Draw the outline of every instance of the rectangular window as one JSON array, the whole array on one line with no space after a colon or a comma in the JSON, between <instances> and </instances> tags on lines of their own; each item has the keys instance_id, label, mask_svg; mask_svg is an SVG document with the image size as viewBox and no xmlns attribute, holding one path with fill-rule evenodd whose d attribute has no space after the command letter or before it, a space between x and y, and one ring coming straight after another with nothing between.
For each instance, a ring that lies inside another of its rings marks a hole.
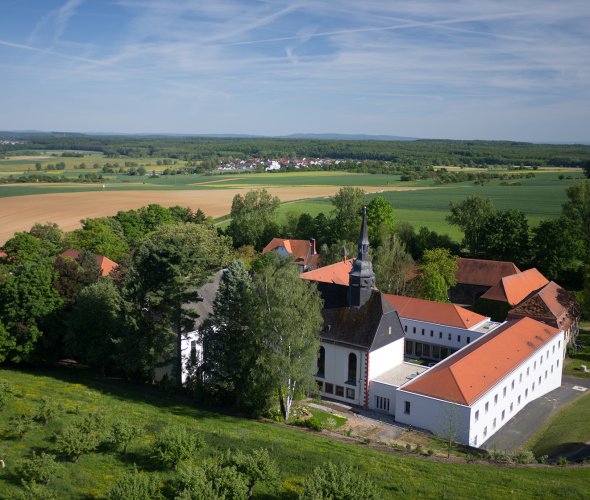
<instances>
[{"instance_id":1,"label":"rectangular window","mask_svg":"<svg viewBox=\"0 0 590 500\"><path fill-rule=\"evenodd\" d=\"M504 387L503 390L503 397L506 397L507 389L507 387Z\"/></svg>"},{"instance_id":2,"label":"rectangular window","mask_svg":"<svg viewBox=\"0 0 590 500\"><path fill-rule=\"evenodd\" d=\"M483 430L483 433L484 439L487 435L487 426L485 426Z\"/></svg>"},{"instance_id":3,"label":"rectangular window","mask_svg":"<svg viewBox=\"0 0 590 500\"><path fill-rule=\"evenodd\" d=\"M415 355L419 357L422 356L422 350L423 344L418 342L416 342L415 347Z\"/></svg>"},{"instance_id":4,"label":"rectangular window","mask_svg":"<svg viewBox=\"0 0 590 500\"><path fill-rule=\"evenodd\" d=\"M346 398L351 399L355 399L355 389L350 388L346 388Z\"/></svg>"},{"instance_id":5,"label":"rectangular window","mask_svg":"<svg viewBox=\"0 0 590 500\"><path fill-rule=\"evenodd\" d=\"M413 327L413 332L415 335L416 331L416 327Z\"/></svg>"},{"instance_id":6,"label":"rectangular window","mask_svg":"<svg viewBox=\"0 0 590 500\"><path fill-rule=\"evenodd\" d=\"M542 378L543 377L539 376L538 380L539 386L541 384L541 380Z\"/></svg>"},{"instance_id":7,"label":"rectangular window","mask_svg":"<svg viewBox=\"0 0 590 500\"><path fill-rule=\"evenodd\" d=\"M446 359L444 358L448 357L448 348L444 347L441 347L440 350L440 358L442 359Z\"/></svg>"},{"instance_id":8,"label":"rectangular window","mask_svg":"<svg viewBox=\"0 0 590 500\"><path fill-rule=\"evenodd\" d=\"M433 345L432 348L432 357L436 359L440 359L440 347L436 345Z\"/></svg>"},{"instance_id":9,"label":"rectangular window","mask_svg":"<svg viewBox=\"0 0 590 500\"><path fill-rule=\"evenodd\" d=\"M467 337L467 344L469 344L471 340L470 337Z\"/></svg>"},{"instance_id":10,"label":"rectangular window","mask_svg":"<svg viewBox=\"0 0 590 500\"><path fill-rule=\"evenodd\" d=\"M531 392L533 392L535 389L535 382L532 383L532 388Z\"/></svg>"},{"instance_id":11,"label":"rectangular window","mask_svg":"<svg viewBox=\"0 0 590 500\"><path fill-rule=\"evenodd\" d=\"M410 414L411 410L411 403L409 401L405 401L404 412L406 414Z\"/></svg>"},{"instance_id":12,"label":"rectangular window","mask_svg":"<svg viewBox=\"0 0 590 500\"><path fill-rule=\"evenodd\" d=\"M324 392L331 394L333 394L334 389L333 388L333 384L331 383L325 383L325 388Z\"/></svg>"},{"instance_id":13,"label":"rectangular window","mask_svg":"<svg viewBox=\"0 0 590 500\"><path fill-rule=\"evenodd\" d=\"M477 434L474 438L474 446L477 447L477 443L478 439L477 438Z\"/></svg>"},{"instance_id":14,"label":"rectangular window","mask_svg":"<svg viewBox=\"0 0 590 500\"><path fill-rule=\"evenodd\" d=\"M430 350L431 352L430 346L431 348L430 344L423 344L423 356L428 357L430 357Z\"/></svg>"},{"instance_id":15,"label":"rectangular window","mask_svg":"<svg viewBox=\"0 0 590 500\"><path fill-rule=\"evenodd\" d=\"M562 347L561 346L561 342L559 339L558 344L558 348Z\"/></svg>"},{"instance_id":16,"label":"rectangular window","mask_svg":"<svg viewBox=\"0 0 590 500\"><path fill-rule=\"evenodd\" d=\"M460 344L461 340L461 335L457 335L457 342L459 342Z\"/></svg>"},{"instance_id":17,"label":"rectangular window","mask_svg":"<svg viewBox=\"0 0 590 500\"><path fill-rule=\"evenodd\" d=\"M526 375L529 376L530 371L530 367L527 367L527 371Z\"/></svg>"},{"instance_id":18,"label":"rectangular window","mask_svg":"<svg viewBox=\"0 0 590 500\"><path fill-rule=\"evenodd\" d=\"M448 340L451 341L452 337L451 333L449 333L448 336Z\"/></svg>"},{"instance_id":19,"label":"rectangular window","mask_svg":"<svg viewBox=\"0 0 590 500\"><path fill-rule=\"evenodd\" d=\"M434 332L432 329L430 332L430 336L433 337L434 333Z\"/></svg>"},{"instance_id":20,"label":"rectangular window","mask_svg":"<svg viewBox=\"0 0 590 500\"><path fill-rule=\"evenodd\" d=\"M552 353L556 352L555 351L555 345L553 345L552 349Z\"/></svg>"},{"instance_id":21,"label":"rectangular window","mask_svg":"<svg viewBox=\"0 0 590 500\"><path fill-rule=\"evenodd\" d=\"M425 335L425 330L424 327L421 331L421 335Z\"/></svg>"},{"instance_id":22,"label":"rectangular window","mask_svg":"<svg viewBox=\"0 0 590 500\"><path fill-rule=\"evenodd\" d=\"M526 388L525 391L525 400L528 396L528 388Z\"/></svg>"},{"instance_id":23,"label":"rectangular window","mask_svg":"<svg viewBox=\"0 0 590 500\"><path fill-rule=\"evenodd\" d=\"M536 367L537 363L538 362L534 361L533 369L536 370Z\"/></svg>"},{"instance_id":24,"label":"rectangular window","mask_svg":"<svg viewBox=\"0 0 590 500\"><path fill-rule=\"evenodd\" d=\"M515 386L515 380L512 380L511 385L511 389L514 390Z\"/></svg>"},{"instance_id":25,"label":"rectangular window","mask_svg":"<svg viewBox=\"0 0 590 500\"><path fill-rule=\"evenodd\" d=\"M520 373L519 378L519 383L522 383L522 375L523 377L522 373Z\"/></svg>"},{"instance_id":26,"label":"rectangular window","mask_svg":"<svg viewBox=\"0 0 590 500\"><path fill-rule=\"evenodd\" d=\"M413 351L414 345L413 341L406 340L405 345L405 351L406 355L413 355Z\"/></svg>"},{"instance_id":27,"label":"rectangular window","mask_svg":"<svg viewBox=\"0 0 590 500\"><path fill-rule=\"evenodd\" d=\"M475 422L478 422L479 418L479 411L478 409L475 413Z\"/></svg>"},{"instance_id":28,"label":"rectangular window","mask_svg":"<svg viewBox=\"0 0 590 500\"><path fill-rule=\"evenodd\" d=\"M494 418L493 423L493 428L495 429L497 426L497 420L498 419Z\"/></svg>"},{"instance_id":29,"label":"rectangular window","mask_svg":"<svg viewBox=\"0 0 590 500\"><path fill-rule=\"evenodd\" d=\"M554 368L552 364L551 367L551 373L553 373Z\"/></svg>"},{"instance_id":30,"label":"rectangular window","mask_svg":"<svg viewBox=\"0 0 590 500\"><path fill-rule=\"evenodd\" d=\"M489 402L486 402L485 405L485 412L487 415L489 408Z\"/></svg>"},{"instance_id":31,"label":"rectangular window","mask_svg":"<svg viewBox=\"0 0 590 500\"><path fill-rule=\"evenodd\" d=\"M439 331L439 339L442 339L442 331Z\"/></svg>"},{"instance_id":32,"label":"rectangular window","mask_svg":"<svg viewBox=\"0 0 590 500\"><path fill-rule=\"evenodd\" d=\"M408 328L408 327L406 324L404 327L404 330L407 334Z\"/></svg>"},{"instance_id":33,"label":"rectangular window","mask_svg":"<svg viewBox=\"0 0 590 500\"><path fill-rule=\"evenodd\" d=\"M505 410L502 410L501 418L502 422L505 418Z\"/></svg>"},{"instance_id":34,"label":"rectangular window","mask_svg":"<svg viewBox=\"0 0 590 500\"><path fill-rule=\"evenodd\" d=\"M521 397L519 394L517 403L520 405L521 401Z\"/></svg>"},{"instance_id":35,"label":"rectangular window","mask_svg":"<svg viewBox=\"0 0 590 500\"><path fill-rule=\"evenodd\" d=\"M498 401L498 395L497 393L494 397L494 404L496 405Z\"/></svg>"},{"instance_id":36,"label":"rectangular window","mask_svg":"<svg viewBox=\"0 0 590 500\"><path fill-rule=\"evenodd\" d=\"M336 386L336 390L335 392L336 396L344 397L344 387L340 386Z\"/></svg>"},{"instance_id":37,"label":"rectangular window","mask_svg":"<svg viewBox=\"0 0 590 500\"><path fill-rule=\"evenodd\" d=\"M513 403L511 403L510 406L510 411L512 414L513 410Z\"/></svg>"},{"instance_id":38,"label":"rectangular window","mask_svg":"<svg viewBox=\"0 0 590 500\"><path fill-rule=\"evenodd\" d=\"M377 408L382 410L389 411L390 405L390 400L387 398L379 396L376 396L376 404Z\"/></svg>"}]
</instances>

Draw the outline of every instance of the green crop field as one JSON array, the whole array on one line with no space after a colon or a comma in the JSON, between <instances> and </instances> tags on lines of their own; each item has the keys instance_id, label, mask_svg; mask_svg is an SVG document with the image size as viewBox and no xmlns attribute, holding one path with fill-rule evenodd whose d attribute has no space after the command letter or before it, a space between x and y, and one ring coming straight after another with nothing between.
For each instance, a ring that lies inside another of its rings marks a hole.
<instances>
[{"instance_id":1,"label":"green crop field","mask_svg":"<svg viewBox=\"0 0 590 500\"><path fill-rule=\"evenodd\" d=\"M19 459L30 456L33 450L56 453L52 437L66 423L76 417L75 412L103 411L108 417L124 416L145 428L145 434L131 444L127 456L107 446L81 457L77 464L59 457L62 468L60 475L48 486L63 499L100 498L115 480L134 466L158 476L160 484L167 485L174 482L174 471L161 467L151 455L150 447L156 432L169 425L182 425L204 436L206 447L194 458L198 461L230 448L246 450L266 447L279 466L279 480L276 486L259 485L254 492L257 498L296 498L304 479L313 468L328 461L351 464L376 484L380 498L496 498L500 497L521 498L562 498L566 491L569 499L587 497L590 469L583 467L570 468L548 467L507 467L449 462L381 451L368 446L329 438L315 432L198 409L165 393L156 393L143 386L135 386L94 378L79 371L46 370L35 372L0 370L0 379L11 383L19 393L0 413L0 452L7 467L0 470L0 498L14 499L22 488L14 468ZM21 440L11 432L7 422L14 414L33 411L42 397L49 398L63 406L62 415L45 425L37 424Z\"/></svg>"}]
</instances>

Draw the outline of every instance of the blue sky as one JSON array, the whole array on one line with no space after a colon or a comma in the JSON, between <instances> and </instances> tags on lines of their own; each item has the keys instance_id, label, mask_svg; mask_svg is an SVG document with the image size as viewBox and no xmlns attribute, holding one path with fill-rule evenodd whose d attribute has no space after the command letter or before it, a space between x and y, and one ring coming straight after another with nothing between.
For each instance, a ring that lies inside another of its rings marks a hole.
<instances>
[{"instance_id":1,"label":"blue sky","mask_svg":"<svg viewBox=\"0 0 590 500\"><path fill-rule=\"evenodd\" d=\"M223 0L0 0L0 130L34 129L91 132L237 133L278 135L301 132L386 134L436 138L466 138L590 142L590 0L405 0L261 1Z\"/></svg>"}]
</instances>

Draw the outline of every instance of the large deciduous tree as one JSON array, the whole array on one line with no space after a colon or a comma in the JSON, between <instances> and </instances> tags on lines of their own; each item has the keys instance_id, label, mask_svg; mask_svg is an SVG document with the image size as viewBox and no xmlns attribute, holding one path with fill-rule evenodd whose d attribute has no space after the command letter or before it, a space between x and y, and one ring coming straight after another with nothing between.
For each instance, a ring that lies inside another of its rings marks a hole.
<instances>
[{"instance_id":1,"label":"large deciduous tree","mask_svg":"<svg viewBox=\"0 0 590 500\"><path fill-rule=\"evenodd\" d=\"M333 229L335 239L353 241L358 237L358 229L361 225L362 209L364 204L365 194L363 189L352 187L342 187L335 196L331 200L334 207L334 212Z\"/></svg>"},{"instance_id":2,"label":"large deciduous tree","mask_svg":"<svg viewBox=\"0 0 590 500\"><path fill-rule=\"evenodd\" d=\"M389 235L392 234L395 228L395 215L393 207L383 196L375 196L367 206L367 221L369 233L369 237L372 245L377 246Z\"/></svg>"},{"instance_id":3,"label":"large deciduous tree","mask_svg":"<svg viewBox=\"0 0 590 500\"><path fill-rule=\"evenodd\" d=\"M232 237L235 248L245 245L253 245L259 250L268 242L263 240L266 226L273 221L276 211L280 205L280 201L277 197L273 197L266 189L259 189L250 191L244 196L238 194L233 198L231 210L230 214L232 219L226 233Z\"/></svg>"},{"instance_id":4,"label":"large deciduous tree","mask_svg":"<svg viewBox=\"0 0 590 500\"><path fill-rule=\"evenodd\" d=\"M219 236L214 228L201 224L176 224L162 227L143 242L134 255L132 267L128 275L128 287L129 297L135 308L140 334L136 340L141 350L137 355L149 377L153 378L156 365L175 359L177 380L181 381L182 363L181 348L183 336L194 328L195 313L187 308L185 304L198 298L195 290L216 270L226 265L230 259L231 249L229 238ZM171 351L173 344L176 348Z\"/></svg>"},{"instance_id":5,"label":"large deciduous tree","mask_svg":"<svg viewBox=\"0 0 590 500\"><path fill-rule=\"evenodd\" d=\"M254 265L252 313L252 334L258 350L257 366L252 375L250 390L256 399L268 405L271 396L278 398L282 415L286 421L289 417L291 405L295 397L313 388L314 381L311 368L316 359L319 348L319 334L323 322L321 311L323 304L315 285L299 278L296 268L287 260L282 259L273 252L262 257Z\"/></svg>"},{"instance_id":6,"label":"large deciduous tree","mask_svg":"<svg viewBox=\"0 0 590 500\"><path fill-rule=\"evenodd\" d=\"M530 258L530 233L527 218L521 211L514 209L510 209L505 211L497 211L488 218L483 226L483 235L480 241L484 255L488 259L504 261L513 261L520 265L528 263Z\"/></svg>"},{"instance_id":7,"label":"large deciduous tree","mask_svg":"<svg viewBox=\"0 0 590 500\"><path fill-rule=\"evenodd\" d=\"M482 256L484 251L483 244L484 232L484 228L488 220L495 212L493 204L491 200L477 196L470 196L459 202L450 202L449 206L450 210L450 215L446 217L449 223L457 226L463 231L464 235L462 245L466 247L470 255L474 257Z\"/></svg>"},{"instance_id":8,"label":"large deciduous tree","mask_svg":"<svg viewBox=\"0 0 590 500\"><path fill-rule=\"evenodd\" d=\"M373 265L378 289L385 293L400 295L405 295L408 289L409 276L413 268L414 262L411 256L406 250L405 246L397 234L391 234L383 239L382 243L375 251L373 257Z\"/></svg>"},{"instance_id":9,"label":"large deciduous tree","mask_svg":"<svg viewBox=\"0 0 590 500\"><path fill-rule=\"evenodd\" d=\"M76 230L69 234L69 238L71 246L79 250L86 250L99 255L103 255L115 261L121 259L123 255L129 251L129 247L122 227L118 220L110 217L101 217L103 218L87 219L82 221L82 229Z\"/></svg>"},{"instance_id":10,"label":"large deciduous tree","mask_svg":"<svg viewBox=\"0 0 590 500\"><path fill-rule=\"evenodd\" d=\"M455 275L457 266L456 261L456 256L453 256L448 249L433 249L424 251L423 264L421 270L420 284L422 298L429 300L441 302L449 302L448 294L450 288L456 284L456 280Z\"/></svg>"},{"instance_id":11,"label":"large deciduous tree","mask_svg":"<svg viewBox=\"0 0 590 500\"><path fill-rule=\"evenodd\" d=\"M563 215L571 221L578 228L585 246L584 257L586 264L590 264L590 180L585 180L569 187L566 192L568 200L563 206Z\"/></svg>"}]
</instances>

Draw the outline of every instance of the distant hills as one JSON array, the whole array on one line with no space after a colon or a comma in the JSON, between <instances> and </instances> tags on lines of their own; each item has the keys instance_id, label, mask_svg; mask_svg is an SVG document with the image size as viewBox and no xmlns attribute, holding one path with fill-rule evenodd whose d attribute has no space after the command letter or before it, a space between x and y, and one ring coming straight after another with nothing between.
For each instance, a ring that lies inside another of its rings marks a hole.
<instances>
[{"instance_id":1,"label":"distant hills","mask_svg":"<svg viewBox=\"0 0 590 500\"><path fill-rule=\"evenodd\" d=\"M301 139L335 140L362 140L385 141L413 141L419 138L402 136L382 135L354 134L347 134L327 133L323 134L301 133L297 134L292 134L285 136L279 136L276 138Z\"/></svg>"}]
</instances>

